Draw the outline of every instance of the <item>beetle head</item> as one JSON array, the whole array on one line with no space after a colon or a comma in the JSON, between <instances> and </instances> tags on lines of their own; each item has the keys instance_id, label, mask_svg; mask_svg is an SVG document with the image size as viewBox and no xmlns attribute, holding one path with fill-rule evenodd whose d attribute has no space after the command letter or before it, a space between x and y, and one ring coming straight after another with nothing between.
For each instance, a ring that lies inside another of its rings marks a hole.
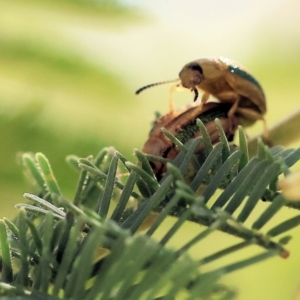
<instances>
[{"instance_id":1,"label":"beetle head","mask_svg":"<svg viewBox=\"0 0 300 300\"><path fill-rule=\"evenodd\" d=\"M179 74L182 86L189 89L193 89L194 91L195 87L196 87L200 85L204 78L203 71L199 63L192 62L192 63L185 65Z\"/></svg>"}]
</instances>

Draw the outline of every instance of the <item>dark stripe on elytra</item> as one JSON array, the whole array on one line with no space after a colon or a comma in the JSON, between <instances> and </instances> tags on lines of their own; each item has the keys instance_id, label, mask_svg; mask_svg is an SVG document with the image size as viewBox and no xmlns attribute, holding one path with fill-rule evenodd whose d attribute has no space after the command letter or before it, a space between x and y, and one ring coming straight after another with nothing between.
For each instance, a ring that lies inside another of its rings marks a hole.
<instances>
[{"instance_id":1,"label":"dark stripe on elytra","mask_svg":"<svg viewBox=\"0 0 300 300\"><path fill-rule=\"evenodd\" d=\"M230 66L229 64L228 68L229 72L233 73L242 78L249 81L255 85L263 92L263 90L261 86L257 80L251 75L247 72L241 69L237 66Z\"/></svg>"}]
</instances>

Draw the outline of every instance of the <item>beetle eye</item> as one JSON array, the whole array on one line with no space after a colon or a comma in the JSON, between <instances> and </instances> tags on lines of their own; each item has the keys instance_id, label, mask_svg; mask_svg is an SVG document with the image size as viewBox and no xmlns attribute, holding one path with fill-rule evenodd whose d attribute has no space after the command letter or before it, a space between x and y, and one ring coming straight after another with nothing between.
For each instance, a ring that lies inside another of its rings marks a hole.
<instances>
[{"instance_id":1,"label":"beetle eye","mask_svg":"<svg viewBox=\"0 0 300 300\"><path fill-rule=\"evenodd\" d=\"M193 81L195 85L196 85L200 84L201 80L200 76L196 75L195 74Z\"/></svg>"}]
</instances>

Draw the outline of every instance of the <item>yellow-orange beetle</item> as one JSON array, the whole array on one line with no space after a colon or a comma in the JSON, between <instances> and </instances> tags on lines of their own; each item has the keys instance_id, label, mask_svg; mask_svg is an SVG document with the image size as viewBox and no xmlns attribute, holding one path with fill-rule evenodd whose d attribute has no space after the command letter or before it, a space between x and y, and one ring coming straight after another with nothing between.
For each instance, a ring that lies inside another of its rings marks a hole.
<instances>
[{"instance_id":1,"label":"yellow-orange beetle","mask_svg":"<svg viewBox=\"0 0 300 300\"><path fill-rule=\"evenodd\" d=\"M205 58L193 61L185 65L179 73L179 79L163 82L151 84L143 87L136 91L137 94L149 87L164 83L170 82L179 81L175 86L171 87L170 92L184 88L189 89L195 93L195 101L198 95L198 90L204 91L201 101L202 105L208 101L210 95L212 95L222 103L228 103L233 104L228 112L229 118L236 114L240 119L240 123L244 126L250 126L257 120L262 120L264 124L264 136L267 140L268 132L264 116L267 109L265 96L262 88L258 81L239 64L233 60L223 57L218 57L214 58ZM170 97L169 104L170 108L170 112L174 110L173 105L172 97Z\"/></svg>"}]
</instances>

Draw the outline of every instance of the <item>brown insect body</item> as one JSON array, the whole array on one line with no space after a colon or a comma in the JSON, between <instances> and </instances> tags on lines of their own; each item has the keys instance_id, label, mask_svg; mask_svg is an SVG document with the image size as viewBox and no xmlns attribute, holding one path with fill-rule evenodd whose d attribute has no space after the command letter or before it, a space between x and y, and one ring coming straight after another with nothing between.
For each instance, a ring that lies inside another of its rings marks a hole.
<instances>
[{"instance_id":1,"label":"brown insect body","mask_svg":"<svg viewBox=\"0 0 300 300\"><path fill-rule=\"evenodd\" d=\"M264 125L264 132L263 136L266 142L270 143L268 136L268 131L264 117L267 109L265 96L262 88L258 81L238 63L225 57L201 58L185 65L180 72L178 82L170 89L169 98L169 104L170 112L156 121L143 148L143 152L153 155L173 160L180 150L161 132L161 128L163 127L176 136L179 132L185 135L189 128L189 124L193 123L199 117L204 122L213 144L219 141L219 135L214 120L219 118L227 138L233 135L238 125L249 126L258 120L262 120ZM174 109L172 94L176 90L180 91L186 89L188 89L195 93L194 103L176 111ZM165 169L164 163L155 161L152 163L155 174L163 173ZM147 85L136 91L137 94L150 87L165 83L167 82L158 82L158 83ZM193 138L200 135L200 131L196 129L188 138ZM208 102L211 95L217 99L219 103L214 103ZM203 91L202 99L197 100L199 90ZM174 82L178 80L171 80L170 82ZM217 115L213 114L217 111ZM201 147L197 151L201 151Z\"/></svg>"},{"instance_id":2,"label":"brown insect body","mask_svg":"<svg viewBox=\"0 0 300 300\"><path fill-rule=\"evenodd\" d=\"M241 65L234 61L223 57L218 57L216 58L208 58L196 60L185 65L179 74L182 86L191 90L197 88L205 92L202 98L202 103L205 103L208 99L210 94L217 98L222 103L231 103L232 107L229 112L229 117L236 113L241 119L240 123L245 126L252 125L257 119L264 120L263 116L266 112L266 102L264 93L261 87L254 77L244 69Z\"/></svg>"},{"instance_id":3,"label":"brown insect body","mask_svg":"<svg viewBox=\"0 0 300 300\"><path fill-rule=\"evenodd\" d=\"M173 111L157 119L149 134L148 140L145 143L142 150L144 153L165 158L172 160L176 157L180 150L173 144L171 140L162 133L161 128L163 127L176 136L184 143L189 139L197 137L201 135L199 129L194 125L196 122L196 118L200 118L205 125L212 142L214 144L219 141L219 134L214 119L218 117L227 137L230 138L234 133L237 128L239 119L235 117L229 119L227 115L231 107L231 104L215 103L210 102L200 107L198 103L193 103L176 111ZM162 163L154 160L151 164L154 172L157 176L166 172L166 166ZM197 154L203 149L203 145L200 145L196 152Z\"/></svg>"}]
</instances>

